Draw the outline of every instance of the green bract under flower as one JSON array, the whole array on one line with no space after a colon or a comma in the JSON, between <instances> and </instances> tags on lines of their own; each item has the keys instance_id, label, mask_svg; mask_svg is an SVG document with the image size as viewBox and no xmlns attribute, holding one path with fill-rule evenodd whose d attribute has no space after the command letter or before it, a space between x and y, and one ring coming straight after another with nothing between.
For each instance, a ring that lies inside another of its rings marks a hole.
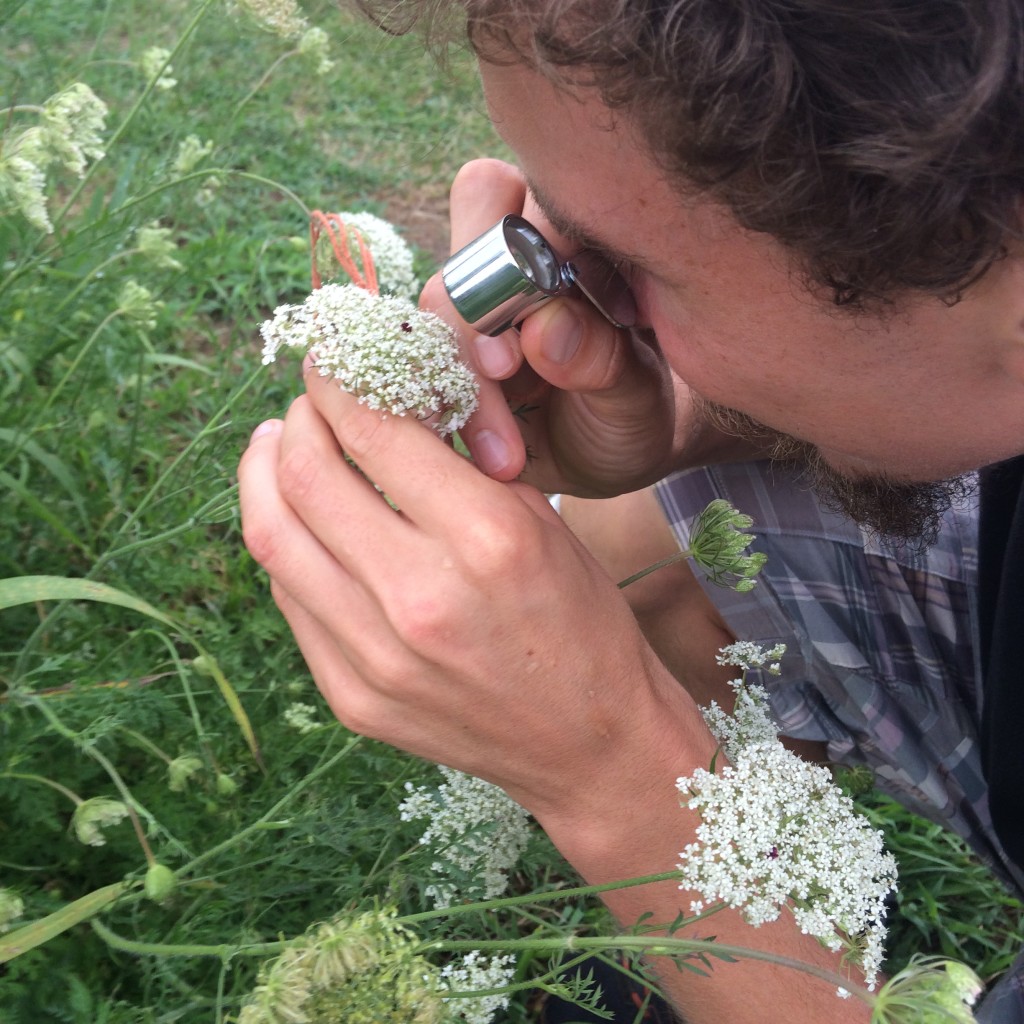
<instances>
[{"instance_id":1,"label":"green bract under flower","mask_svg":"<svg viewBox=\"0 0 1024 1024\"><path fill-rule=\"evenodd\" d=\"M333 377L342 389L354 395L374 409L432 419L436 430L446 436L463 426L477 406L479 386L471 370L460 359L453 331L443 320L396 296L378 295L353 285L328 284L310 294L302 304L278 306L272 319L262 324L263 363L273 362L281 347L297 347L310 353L321 375Z\"/></svg>"}]
</instances>

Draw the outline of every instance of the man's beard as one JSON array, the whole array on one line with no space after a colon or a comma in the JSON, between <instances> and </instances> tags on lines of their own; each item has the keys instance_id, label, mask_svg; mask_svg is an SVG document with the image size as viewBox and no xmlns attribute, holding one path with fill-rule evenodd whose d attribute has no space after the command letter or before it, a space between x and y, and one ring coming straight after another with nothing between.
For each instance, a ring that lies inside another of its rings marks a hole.
<instances>
[{"instance_id":1,"label":"man's beard","mask_svg":"<svg viewBox=\"0 0 1024 1024\"><path fill-rule=\"evenodd\" d=\"M826 463L818 449L812 444L772 430L743 413L694 396L697 412L709 423L723 432L752 442L764 450L767 457L797 469L825 509L846 516L869 532L894 543L923 547L933 543L939 531L944 514L956 503L963 501L974 489L972 478L960 477L937 482L911 483L895 481L883 475L847 476Z\"/></svg>"}]
</instances>

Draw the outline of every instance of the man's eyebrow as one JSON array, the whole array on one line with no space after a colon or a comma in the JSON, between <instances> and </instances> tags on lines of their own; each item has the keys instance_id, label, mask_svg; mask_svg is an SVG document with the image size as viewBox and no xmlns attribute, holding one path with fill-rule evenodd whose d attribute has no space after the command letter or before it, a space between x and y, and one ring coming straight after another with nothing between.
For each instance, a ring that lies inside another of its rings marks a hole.
<instances>
[{"instance_id":1,"label":"man's eyebrow","mask_svg":"<svg viewBox=\"0 0 1024 1024\"><path fill-rule=\"evenodd\" d=\"M528 189L534 200L554 229L564 236L581 250L592 250L600 254L613 263L625 263L642 265L644 261L640 256L625 252L612 245L581 224L559 207L532 181L527 181Z\"/></svg>"}]
</instances>

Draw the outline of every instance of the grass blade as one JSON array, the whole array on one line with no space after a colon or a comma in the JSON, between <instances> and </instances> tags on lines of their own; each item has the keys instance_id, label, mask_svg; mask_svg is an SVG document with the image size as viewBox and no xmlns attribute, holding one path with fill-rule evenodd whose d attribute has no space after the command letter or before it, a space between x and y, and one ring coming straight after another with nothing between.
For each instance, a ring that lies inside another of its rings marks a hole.
<instances>
[{"instance_id":1,"label":"grass blade","mask_svg":"<svg viewBox=\"0 0 1024 1024\"><path fill-rule=\"evenodd\" d=\"M89 893L48 916L0 937L0 965L44 943L93 916L115 901L131 887L128 883L118 882Z\"/></svg>"}]
</instances>

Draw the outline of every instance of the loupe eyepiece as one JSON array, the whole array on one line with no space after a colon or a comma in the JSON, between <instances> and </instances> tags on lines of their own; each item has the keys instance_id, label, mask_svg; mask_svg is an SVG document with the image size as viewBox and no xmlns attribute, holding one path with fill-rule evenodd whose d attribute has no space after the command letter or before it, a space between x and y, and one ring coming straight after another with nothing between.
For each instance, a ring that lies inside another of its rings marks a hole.
<instances>
[{"instance_id":1,"label":"loupe eyepiece","mask_svg":"<svg viewBox=\"0 0 1024 1024\"><path fill-rule=\"evenodd\" d=\"M449 258L442 270L442 279L456 311L478 334L498 335L514 326L530 312L557 295L583 293L615 326L630 326L635 320L635 305L624 280L608 263L592 252L583 253L563 265L545 238L525 219L509 214L486 232Z\"/></svg>"}]
</instances>

